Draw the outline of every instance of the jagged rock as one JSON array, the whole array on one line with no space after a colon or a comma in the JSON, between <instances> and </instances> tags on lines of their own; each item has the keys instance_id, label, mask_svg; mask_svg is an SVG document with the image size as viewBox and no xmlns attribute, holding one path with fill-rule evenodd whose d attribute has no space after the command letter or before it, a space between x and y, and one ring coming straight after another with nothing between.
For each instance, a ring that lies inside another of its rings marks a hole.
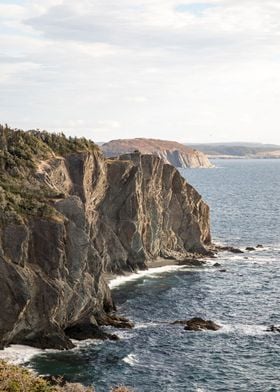
<instances>
[{"instance_id":1,"label":"jagged rock","mask_svg":"<svg viewBox=\"0 0 280 392\"><path fill-rule=\"evenodd\" d=\"M97 149L75 152L70 140L67 144L67 153L52 151L44 141L51 137L45 134L41 137L36 134L20 133L21 142L27 138L27 144L36 143L36 152L43 143L42 149L28 167L38 167L37 171L22 171L24 178L23 186L35 189L37 195L44 194L37 210L27 204L31 201L23 199L25 211L22 215L6 210L5 191L1 187L0 224L0 346L16 343L32 345L37 347L66 349L74 346L68 336L78 335L78 329L85 325L84 337L94 333L93 328L87 329L89 325L111 325L122 328L133 326L129 321L107 315L115 309L106 279L105 273L114 272L118 274L147 267L162 254L171 254L178 260L188 258L190 254L207 254L207 247L211 242L209 219L209 209L195 189L189 185L176 169L155 156L136 153L122 156L118 159L105 160ZM7 163L1 156L0 175L10 181L7 170L1 171ZM53 212L46 216L40 211L44 207ZM17 141L15 135L11 140L13 149ZM43 151L47 151L48 157L42 161ZM42 139L36 142L35 137Z\"/></svg>"},{"instance_id":2,"label":"jagged rock","mask_svg":"<svg viewBox=\"0 0 280 392\"><path fill-rule=\"evenodd\" d=\"M79 340L91 339L106 340L119 340L118 336L114 334L110 334L101 330L101 328L95 325L89 324L79 324L81 325L76 325L72 327L67 327L64 331L66 335L72 339Z\"/></svg>"},{"instance_id":3,"label":"jagged rock","mask_svg":"<svg viewBox=\"0 0 280 392\"><path fill-rule=\"evenodd\" d=\"M209 330L216 331L220 329L221 327L212 321L210 320L204 320L201 318L194 318L192 319L187 321L187 322L184 328L186 330L192 331Z\"/></svg>"},{"instance_id":4,"label":"jagged rock","mask_svg":"<svg viewBox=\"0 0 280 392\"><path fill-rule=\"evenodd\" d=\"M120 316L114 315L105 315L101 318L99 318L99 322L103 325L112 326L116 328L132 329L134 327L134 323L133 323L129 320L126 318Z\"/></svg>"},{"instance_id":5,"label":"jagged rock","mask_svg":"<svg viewBox=\"0 0 280 392\"><path fill-rule=\"evenodd\" d=\"M44 330L35 330L34 332L30 332L30 330L22 330L15 336L11 342L4 340L4 345L7 345L11 343L16 344L23 345L27 345L33 347L37 347L43 349L53 349L66 350L74 348L75 346L71 340L63 332L59 330L55 333L54 328L55 327L51 327L49 333Z\"/></svg>"},{"instance_id":6,"label":"jagged rock","mask_svg":"<svg viewBox=\"0 0 280 392\"><path fill-rule=\"evenodd\" d=\"M209 330L216 331L220 329L222 327L210 320L205 320L199 317L195 317L189 320L178 320L172 323L174 325L178 324L186 326L184 328L185 330L194 331Z\"/></svg>"},{"instance_id":7,"label":"jagged rock","mask_svg":"<svg viewBox=\"0 0 280 392\"><path fill-rule=\"evenodd\" d=\"M257 250L253 247L246 247L246 251L254 251Z\"/></svg>"},{"instance_id":8,"label":"jagged rock","mask_svg":"<svg viewBox=\"0 0 280 392\"><path fill-rule=\"evenodd\" d=\"M268 332L272 332L276 333L274 332L280 333L280 326L279 326L272 325L268 327L266 331Z\"/></svg>"},{"instance_id":9,"label":"jagged rock","mask_svg":"<svg viewBox=\"0 0 280 392\"><path fill-rule=\"evenodd\" d=\"M214 267L218 267L216 268L221 267L221 264L220 263L216 263L212 266Z\"/></svg>"}]
</instances>

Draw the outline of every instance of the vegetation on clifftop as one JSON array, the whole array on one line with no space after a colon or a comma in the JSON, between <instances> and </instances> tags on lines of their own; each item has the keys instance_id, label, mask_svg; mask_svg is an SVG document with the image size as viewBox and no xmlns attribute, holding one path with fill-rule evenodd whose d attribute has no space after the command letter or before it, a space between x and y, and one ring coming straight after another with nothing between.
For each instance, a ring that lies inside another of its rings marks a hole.
<instances>
[{"instance_id":1,"label":"vegetation on clifftop","mask_svg":"<svg viewBox=\"0 0 280 392\"><path fill-rule=\"evenodd\" d=\"M92 387L86 387L81 384L75 383L66 383L62 386L56 385L52 385L47 381L44 378L40 377L26 369L21 367L10 364L4 361L0 361L0 391L3 392L95 392L95 389ZM133 392L132 390L124 386L111 388L111 392Z\"/></svg>"},{"instance_id":2,"label":"vegetation on clifftop","mask_svg":"<svg viewBox=\"0 0 280 392\"><path fill-rule=\"evenodd\" d=\"M26 132L21 130L13 130L6 125L4 126L0 125L0 218L18 219L23 215L34 215L48 218L57 214L48 202L62 195L57 195L54 190L39 182L35 175L39 162L57 156L64 156L68 154L99 151L98 146L91 141L84 138L68 138L62 133L49 133L45 131L31 130Z\"/></svg>"}]
</instances>

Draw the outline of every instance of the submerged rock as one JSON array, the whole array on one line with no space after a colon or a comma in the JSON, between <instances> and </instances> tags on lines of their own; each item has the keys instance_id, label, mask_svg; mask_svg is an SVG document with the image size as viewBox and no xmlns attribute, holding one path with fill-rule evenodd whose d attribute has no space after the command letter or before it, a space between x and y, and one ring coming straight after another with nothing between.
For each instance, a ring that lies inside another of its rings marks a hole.
<instances>
[{"instance_id":1,"label":"submerged rock","mask_svg":"<svg viewBox=\"0 0 280 392\"><path fill-rule=\"evenodd\" d=\"M253 247L246 247L246 251L254 251L257 250Z\"/></svg>"},{"instance_id":2,"label":"submerged rock","mask_svg":"<svg viewBox=\"0 0 280 392\"><path fill-rule=\"evenodd\" d=\"M259 244L255 247L259 249L261 248L264 248L264 246L260 244Z\"/></svg>"},{"instance_id":3,"label":"submerged rock","mask_svg":"<svg viewBox=\"0 0 280 392\"><path fill-rule=\"evenodd\" d=\"M215 246L215 248L219 251L226 251L237 254L241 254L244 253L241 249L230 246Z\"/></svg>"},{"instance_id":4,"label":"submerged rock","mask_svg":"<svg viewBox=\"0 0 280 392\"><path fill-rule=\"evenodd\" d=\"M205 265L207 263L203 260L195 259L186 259L185 260L181 260L177 263L180 265L183 265L193 267L200 267Z\"/></svg>"},{"instance_id":5,"label":"submerged rock","mask_svg":"<svg viewBox=\"0 0 280 392\"><path fill-rule=\"evenodd\" d=\"M222 266L221 265L220 263L216 263L212 266L217 268Z\"/></svg>"},{"instance_id":6,"label":"submerged rock","mask_svg":"<svg viewBox=\"0 0 280 392\"><path fill-rule=\"evenodd\" d=\"M266 331L268 332L279 333L280 333L280 326L279 326L272 325L268 327Z\"/></svg>"}]
</instances>

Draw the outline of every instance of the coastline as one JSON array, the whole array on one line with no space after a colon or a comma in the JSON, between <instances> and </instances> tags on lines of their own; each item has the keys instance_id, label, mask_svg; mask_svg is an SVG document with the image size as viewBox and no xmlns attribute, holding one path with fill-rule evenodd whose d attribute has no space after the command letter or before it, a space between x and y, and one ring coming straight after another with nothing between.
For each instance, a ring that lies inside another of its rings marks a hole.
<instances>
[{"instance_id":1,"label":"coastline","mask_svg":"<svg viewBox=\"0 0 280 392\"><path fill-rule=\"evenodd\" d=\"M114 290L116 288L125 284L142 278L142 277L155 275L160 274L166 272L170 272L178 270L187 268L188 267L187 263L181 265L179 260L171 259L158 258L157 260L147 262L147 269L143 270L139 270L135 272L127 272L121 275L109 273L105 274L105 278L110 290ZM13 345L6 347L0 351L0 360L4 360L11 364L20 365L24 365L31 360L34 356L50 351L56 351L54 350L46 350L33 347L25 345ZM207 258L202 256L198 258L199 260ZM81 340L78 345L82 344ZM195 268L190 265L190 268ZM210 260L208 258L208 263ZM75 350L76 346L73 350Z\"/></svg>"},{"instance_id":2,"label":"coastline","mask_svg":"<svg viewBox=\"0 0 280 392\"><path fill-rule=\"evenodd\" d=\"M106 274L105 277L107 283L110 289L112 290L130 281L134 281L143 277L148 276L159 274L165 272L174 271L182 269L188 267L188 263L181 263L180 260L159 258L153 261L149 261L147 264L147 269L129 272L127 272L121 275L115 274ZM209 263L211 259L207 257L201 255L194 259L198 261L207 259ZM194 266L190 263L189 267L194 268Z\"/></svg>"},{"instance_id":3,"label":"coastline","mask_svg":"<svg viewBox=\"0 0 280 392\"><path fill-rule=\"evenodd\" d=\"M178 260L168 259L159 259L154 262L150 262L148 268L145 270L140 270L136 272L128 272L122 275L112 274L106 274L105 278L111 290L124 284L130 281L136 280L142 277L150 275L158 274L164 272L176 270L185 267L184 265L178 265ZM39 354L44 353L48 351L54 351L52 350L45 350L25 345L13 345L6 347L0 351L0 360L4 360L11 364L19 365L23 365L30 361L33 357ZM79 344L83 344L80 341Z\"/></svg>"}]
</instances>

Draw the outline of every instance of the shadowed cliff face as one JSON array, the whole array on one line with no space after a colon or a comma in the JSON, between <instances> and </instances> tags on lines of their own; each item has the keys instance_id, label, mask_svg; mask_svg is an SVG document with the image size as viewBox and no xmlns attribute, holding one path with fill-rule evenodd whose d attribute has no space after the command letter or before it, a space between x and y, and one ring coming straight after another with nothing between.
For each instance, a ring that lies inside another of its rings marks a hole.
<instances>
[{"instance_id":1,"label":"shadowed cliff face","mask_svg":"<svg viewBox=\"0 0 280 392\"><path fill-rule=\"evenodd\" d=\"M95 326L103 323L105 315L114 308L110 292L103 273L113 271L117 273L146 267L147 263L159 257L169 257L183 259L190 252L203 252L210 241L209 216L208 206L203 202L199 194L182 178L177 170L159 158L151 155L129 154L116 159L105 161L98 152L71 153L63 157L53 157L39 164L34 180L56 192L57 197L50 202L57 212L56 217L46 218L35 215L25 215L21 220L3 219L0 225L0 301L1 305L0 326L0 344L21 343L42 347L69 348L73 346L65 331L77 326Z\"/></svg>"}]
</instances>

